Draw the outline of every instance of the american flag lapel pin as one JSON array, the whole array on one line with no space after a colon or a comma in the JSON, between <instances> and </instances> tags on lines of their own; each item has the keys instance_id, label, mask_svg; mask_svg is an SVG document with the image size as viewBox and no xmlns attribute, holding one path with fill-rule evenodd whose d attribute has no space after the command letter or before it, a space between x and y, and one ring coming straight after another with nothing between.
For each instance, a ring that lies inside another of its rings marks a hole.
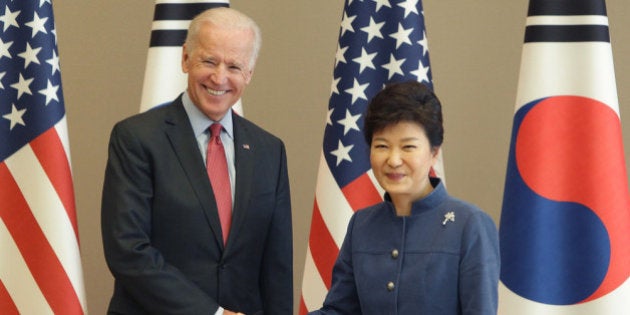
<instances>
[{"instance_id":1,"label":"american flag lapel pin","mask_svg":"<svg viewBox=\"0 0 630 315\"><path fill-rule=\"evenodd\" d=\"M251 149L250 148L249 144L244 144L242 145L243 149L247 150Z\"/></svg>"}]
</instances>

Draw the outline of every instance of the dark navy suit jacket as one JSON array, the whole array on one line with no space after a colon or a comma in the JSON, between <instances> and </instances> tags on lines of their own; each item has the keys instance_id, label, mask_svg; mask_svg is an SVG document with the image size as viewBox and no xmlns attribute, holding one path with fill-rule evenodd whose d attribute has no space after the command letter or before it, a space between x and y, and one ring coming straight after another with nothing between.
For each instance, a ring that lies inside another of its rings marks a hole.
<instances>
[{"instance_id":1,"label":"dark navy suit jacket","mask_svg":"<svg viewBox=\"0 0 630 315\"><path fill-rule=\"evenodd\" d=\"M291 209L286 154L282 141L238 115L233 114L236 176L233 221L228 242L224 247L216 205L202 156L180 97L171 104L128 118L116 124L111 134L102 200L102 234L106 261L116 281L108 312L116 314L214 314L218 307L247 314L293 314Z\"/></svg>"}]
</instances>

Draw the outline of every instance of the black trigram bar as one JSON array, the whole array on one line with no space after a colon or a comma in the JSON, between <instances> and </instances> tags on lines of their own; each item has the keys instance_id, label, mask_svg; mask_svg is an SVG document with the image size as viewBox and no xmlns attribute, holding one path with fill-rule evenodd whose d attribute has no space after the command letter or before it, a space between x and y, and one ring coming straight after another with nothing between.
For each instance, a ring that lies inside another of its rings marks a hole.
<instances>
[{"instance_id":1,"label":"black trigram bar","mask_svg":"<svg viewBox=\"0 0 630 315\"><path fill-rule=\"evenodd\" d=\"M528 16L555 15L600 15L607 16L606 9L605 0L530 0L529 7Z\"/></svg>"},{"instance_id":2,"label":"black trigram bar","mask_svg":"<svg viewBox=\"0 0 630 315\"><path fill-rule=\"evenodd\" d=\"M230 5L226 3L162 3L156 5L155 10L154 17L154 21L161 20L191 20L198 14L207 9L218 7L227 7Z\"/></svg>"},{"instance_id":3,"label":"black trigram bar","mask_svg":"<svg viewBox=\"0 0 630 315\"><path fill-rule=\"evenodd\" d=\"M191 20L198 14L206 10L207 9L219 7L228 7L229 3L163 3L155 5L154 21L183 20ZM181 46L185 41L187 30L177 29L170 30L162 29L160 30L153 30L151 34L150 47Z\"/></svg>"},{"instance_id":4,"label":"black trigram bar","mask_svg":"<svg viewBox=\"0 0 630 315\"><path fill-rule=\"evenodd\" d=\"M609 29L607 25L532 25L526 27L524 43L533 42L610 42Z\"/></svg>"}]
</instances>

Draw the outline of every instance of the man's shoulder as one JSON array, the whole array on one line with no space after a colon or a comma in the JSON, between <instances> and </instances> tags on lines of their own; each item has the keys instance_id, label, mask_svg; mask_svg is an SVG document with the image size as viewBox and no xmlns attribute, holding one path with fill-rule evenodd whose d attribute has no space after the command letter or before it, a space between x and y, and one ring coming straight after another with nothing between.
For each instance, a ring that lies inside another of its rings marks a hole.
<instances>
[{"instance_id":1,"label":"man's shoulder","mask_svg":"<svg viewBox=\"0 0 630 315\"><path fill-rule=\"evenodd\" d=\"M116 124L122 125L126 125L133 126L140 125L144 126L159 123L163 123L167 119L174 116L177 111L177 101L172 102L163 104L152 108L146 111L132 115L121 120Z\"/></svg>"},{"instance_id":2,"label":"man's shoulder","mask_svg":"<svg viewBox=\"0 0 630 315\"><path fill-rule=\"evenodd\" d=\"M248 135L253 136L257 139L265 141L277 142L282 143L282 140L278 137L255 123L241 116L235 114L233 117L233 122L235 130L237 134L241 132L247 133Z\"/></svg>"}]
</instances>

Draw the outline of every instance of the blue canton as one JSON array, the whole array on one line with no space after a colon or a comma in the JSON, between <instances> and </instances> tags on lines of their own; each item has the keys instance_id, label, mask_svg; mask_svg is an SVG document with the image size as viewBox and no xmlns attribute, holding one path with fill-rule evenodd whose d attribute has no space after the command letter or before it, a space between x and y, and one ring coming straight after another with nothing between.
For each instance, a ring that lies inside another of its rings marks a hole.
<instances>
[{"instance_id":1,"label":"blue canton","mask_svg":"<svg viewBox=\"0 0 630 315\"><path fill-rule=\"evenodd\" d=\"M0 142L0 162L4 160L61 120L65 114L61 84L55 27L50 0L18 0L10 1L2 0L0 4Z\"/></svg>"}]
</instances>

